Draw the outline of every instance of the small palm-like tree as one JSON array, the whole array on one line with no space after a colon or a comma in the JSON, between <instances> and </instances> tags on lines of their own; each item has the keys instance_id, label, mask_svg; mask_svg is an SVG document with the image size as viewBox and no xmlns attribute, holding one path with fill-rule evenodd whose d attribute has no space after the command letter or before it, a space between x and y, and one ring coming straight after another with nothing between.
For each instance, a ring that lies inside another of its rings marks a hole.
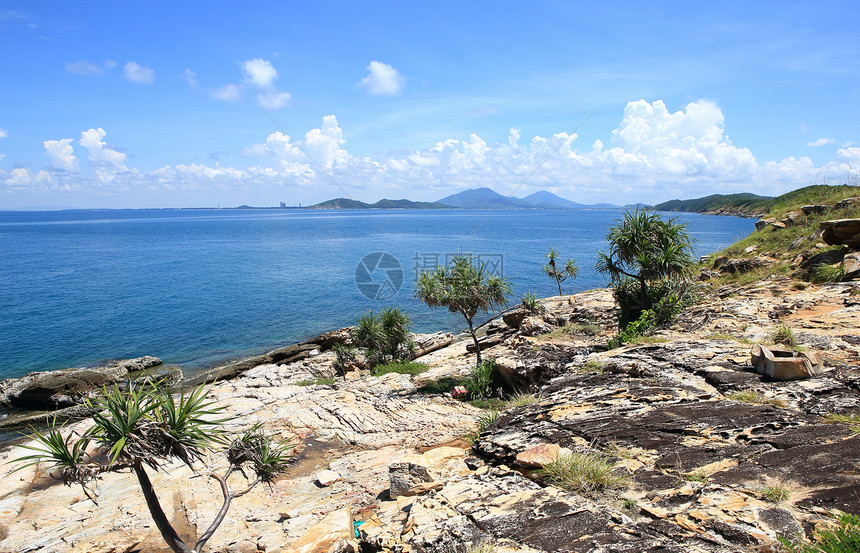
<instances>
[{"instance_id":1,"label":"small palm-like tree","mask_svg":"<svg viewBox=\"0 0 860 553\"><path fill-rule=\"evenodd\" d=\"M465 318L476 349L477 365L482 363L481 351L472 321L478 312L487 313L491 310L499 309L507 306L507 297L511 292L511 286L507 279L489 273L484 263L477 262L471 255L457 254L446 267L439 267L434 270L427 270L418 274L414 289L414 296L431 308L447 308L449 311L459 313Z\"/></svg>"},{"instance_id":2,"label":"small palm-like tree","mask_svg":"<svg viewBox=\"0 0 860 553\"><path fill-rule=\"evenodd\" d=\"M225 420L217 418L223 409L207 398L205 388L197 388L189 392L182 391L176 398L167 388L154 383L142 385L130 384L125 390L118 387L104 389L101 396L86 403L94 410L93 426L78 437L68 434L64 437L62 427L52 426L46 433L35 431L32 437L38 444L20 446L36 453L13 460L24 463L16 471L44 461L59 469L65 484L80 483L87 497L95 502L86 485L103 473L129 470L135 474L151 515L164 540L175 553L199 553L224 519L232 500L245 494L260 482L270 482L273 476L286 468L292 447L289 443L274 443L255 426L231 442L225 439L220 427ZM229 443L226 450L229 465L224 474L210 473L219 482L223 497L222 507L209 527L190 548L177 533L164 513L146 469L158 470L164 461L176 457L194 471L194 462L201 460L206 450ZM244 490L236 492L229 490L227 480L235 470L243 473L248 468L255 476ZM99 464L97 455L91 458L86 451L91 442L98 444L110 460L107 464Z\"/></svg>"},{"instance_id":3,"label":"small palm-like tree","mask_svg":"<svg viewBox=\"0 0 860 553\"><path fill-rule=\"evenodd\" d=\"M600 252L596 268L600 272L609 274L616 289L627 283L635 283L639 296L638 311L650 309L654 301L649 290L656 285L671 279L685 279L689 277L693 261L692 254L692 240L687 232L685 224L678 223L676 218L662 220L656 212L639 209L625 212L621 223L609 229L606 239L609 244L609 252Z\"/></svg>"},{"instance_id":4,"label":"small palm-like tree","mask_svg":"<svg viewBox=\"0 0 860 553\"><path fill-rule=\"evenodd\" d=\"M543 269L548 276L556 281L558 286L559 296L563 295L562 290L561 283L568 278L575 278L578 273L578 266L573 258L568 258L563 266L559 266L560 258L560 252L551 247L549 252L546 256L549 260Z\"/></svg>"},{"instance_id":5,"label":"small palm-like tree","mask_svg":"<svg viewBox=\"0 0 860 553\"><path fill-rule=\"evenodd\" d=\"M372 312L368 312L359 316L356 327L353 332L353 338L359 347L364 349L365 358L372 365L407 358L414 352L414 344L412 340L410 330L411 322L408 316L396 307L385 307L378 316Z\"/></svg>"}]
</instances>

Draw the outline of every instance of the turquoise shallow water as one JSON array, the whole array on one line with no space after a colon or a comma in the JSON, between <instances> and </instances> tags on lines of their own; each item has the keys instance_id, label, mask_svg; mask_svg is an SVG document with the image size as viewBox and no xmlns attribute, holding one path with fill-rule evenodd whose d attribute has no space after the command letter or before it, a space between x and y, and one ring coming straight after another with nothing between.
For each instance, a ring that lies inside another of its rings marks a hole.
<instances>
[{"instance_id":1,"label":"turquoise shallow water","mask_svg":"<svg viewBox=\"0 0 860 553\"><path fill-rule=\"evenodd\" d=\"M0 212L0 378L20 376L26 372L95 364L110 359L152 355L183 366L187 373L238 357L258 353L354 323L357 314L395 303L412 317L416 331L459 330L465 325L460 317L426 308L411 297L414 272L459 251L477 253L513 281L516 299L529 290L542 297L557 294L556 284L540 271L550 245L575 258L581 270L577 280L564 283L566 293L604 286L607 279L593 270L597 251L604 247L603 236L622 212L607 210L358 210L328 211L288 210L95 210L47 212ZM696 240L696 255L711 253L748 234L755 227L751 219L676 213ZM399 287L397 271L392 259L403 268ZM375 251L389 254L364 258Z\"/></svg>"}]
</instances>

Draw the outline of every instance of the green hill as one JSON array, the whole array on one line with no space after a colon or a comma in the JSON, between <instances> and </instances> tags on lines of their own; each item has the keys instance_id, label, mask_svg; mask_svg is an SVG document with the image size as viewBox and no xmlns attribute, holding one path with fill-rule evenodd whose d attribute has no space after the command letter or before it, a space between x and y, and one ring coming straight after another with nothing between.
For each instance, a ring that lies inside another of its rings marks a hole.
<instances>
[{"instance_id":1,"label":"green hill","mask_svg":"<svg viewBox=\"0 0 860 553\"><path fill-rule=\"evenodd\" d=\"M344 198L337 198L309 206L310 209L442 209L452 207L436 202L419 202L403 199L397 200L383 199L371 204L361 201Z\"/></svg>"},{"instance_id":2,"label":"green hill","mask_svg":"<svg viewBox=\"0 0 860 553\"><path fill-rule=\"evenodd\" d=\"M671 200L654 206L654 210L661 211L733 214L751 216L763 215L769 211L774 198L747 193L725 195L717 194L695 199L683 200Z\"/></svg>"}]
</instances>

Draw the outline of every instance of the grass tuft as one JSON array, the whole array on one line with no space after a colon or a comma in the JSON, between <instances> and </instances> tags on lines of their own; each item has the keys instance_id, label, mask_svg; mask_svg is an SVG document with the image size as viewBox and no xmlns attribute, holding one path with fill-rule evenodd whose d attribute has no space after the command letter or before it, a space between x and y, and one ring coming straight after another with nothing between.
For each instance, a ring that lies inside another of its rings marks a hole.
<instances>
[{"instance_id":1,"label":"grass tuft","mask_svg":"<svg viewBox=\"0 0 860 553\"><path fill-rule=\"evenodd\" d=\"M534 473L538 476L544 478L553 484L570 491L594 493L605 489L619 486L626 481L625 477L617 471L609 458L600 452L593 450L589 450L584 453L563 453L554 461Z\"/></svg>"},{"instance_id":2,"label":"grass tuft","mask_svg":"<svg viewBox=\"0 0 860 553\"><path fill-rule=\"evenodd\" d=\"M823 422L831 424L848 424L854 433L860 433L860 409L857 413L843 414L832 413L823 417Z\"/></svg>"},{"instance_id":3,"label":"grass tuft","mask_svg":"<svg viewBox=\"0 0 860 553\"><path fill-rule=\"evenodd\" d=\"M763 497L766 501L777 504L789 500L790 494L787 487L780 483L764 487L761 491Z\"/></svg>"},{"instance_id":4,"label":"grass tuft","mask_svg":"<svg viewBox=\"0 0 860 553\"><path fill-rule=\"evenodd\" d=\"M810 274L810 281L814 283L826 283L841 282L845 276L845 267L844 262L836 265L817 264L812 270Z\"/></svg>"},{"instance_id":5,"label":"grass tuft","mask_svg":"<svg viewBox=\"0 0 860 553\"><path fill-rule=\"evenodd\" d=\"M296 385L305 387L317 385L322 386L330 386L335 384L336 380L334 377L324 377L320 376L315 379L304 379L296 383Z\"/></svg>"},{"instance_id":6,"label":"grass tuft","mask_svg":"<svg viewBox=\"0 0 860 553\"><path fill-rule=\"evenodd\" d=\"M769 339L775 344L781 344L793 348L797 348L797 341L795 336L791 327L785 323L780 323L776 329L770 334Z\"/></svg>"},{"instance_id":7,"label":"grass tuft","mask_svg":"<svg viewBox=\"0 0 860 553\"><path fill-rule=\"evenodd\" d=\"M729 399L742 402L754 404L768 404L780 408L785 408L786 406L785 402L776 398L770 398L758 391L753 389L748 389L729 393L726 397Z\"/></svg>"}]
</instances>

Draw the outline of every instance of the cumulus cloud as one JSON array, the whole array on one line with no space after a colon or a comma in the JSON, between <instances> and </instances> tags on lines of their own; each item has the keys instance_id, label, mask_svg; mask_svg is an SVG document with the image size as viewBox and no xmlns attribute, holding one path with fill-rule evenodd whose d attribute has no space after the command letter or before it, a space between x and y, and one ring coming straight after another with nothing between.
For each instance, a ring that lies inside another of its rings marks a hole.
<instances>
[{"instance_id":1,"label":"cumulus cloud","mask_svg":"<svg viewBox=\"0 0 860 553\"><path fill-rule=\"evenodd\" d=\"M88 150L90 161L95 162L101 165L121 170L125 170L124 162L127 155L109 147L103 140L107 133L100 127L96 129L90 129L81 133L81 137L79 143Z\"/></svg>"},{"instance_id":2,"label":"cumulus cloud","mask_svg":"<svg viewBox=\"0 0 860 553\"><path fill-rule=\"evenodd\" d=\"M245 82L259 88L269 88L273 86L274 80L278 78L277 72L269 61L259 58L247 60L241 64L242 69L245 75Z\"/></svg>"},{"instance_id":3,"label":"cumulus cloud","mask_svg":"<svg viewBox=\"0 0 860 553\"><path fill-rule=\"evenodd\" d=\"M67 139L43 141L43 143L46 153L51 159L52 165L58 168L70 171L78 171L78 162L73 152L73 148L71 144L73 141L72 137Z\"/></svg>"},{"instance_id":4,"label":"cumulus cloud","mask_svg":"<svg viewBox=\"0 0 860 553\"><path fill-rule=\"evenodd\" d=\"M76 62L70 62L65 64L65 68L67 72L82 75L103 74L103 68L86 60L83 59Z\"/></svg>"},{"instance_id":5,"label":"cumulus cloud","mask_svg":"<svg viewBox=\"0 0 860 553\"><path fill-rule=\"evenodd\" d=\"M361 80L359 85L367 89L370 94L379 95L386 95L390 96L399 94L403 89L405 85L405 78L394 68L390 65L377 61L371 61L367 67L368 75Z\"/></svg>"},{"instance_id":6,"label":"cumulus cloud","mask_svg":"<svg viewBox=\"0 0 860 553\"><path fill-rule=\"evenodd\" d=\"M244 76L241 84L230 83L218 89L210 90L210 94L214 99L233 102L241 100L244 91L248 88L257 90L257 104L267 109L278 109L289 105L292 95L288 92L278 90L273 83L278 79L278 73L270 61L260 58L243 61L240 65Z\"/></svg>"},{"instance_id":7,"label":"cumulus cloud","mask_svg":"<svg viewBox=\"0 0 860 553\"><path fill-rule=\"evenodd\" d=\"M5 129L1 128L0 129L0 138L4 138L7 136L7 132Z\"/></svg>"},{"instance_id":8,"label":"cumulus cloud","mask_svg":"<svg viewBox=\"0 0 860 553\"><path fill-rule=\"evenodd\" d=\"M193 88L199 85L199 82L196 74L192 69L186 68L183 74L185 80L188 86Z\"/></svg>"},{"instance_id":9,"label":"cumulus cloud","mask_svg":"<svg viewBox=\"0 0 860 553\"><path fill-rule=\"evenodd\" d=\"M576 133L560 132L546 136L523 137L521 129L511 128L505 140L493 143L478 135L442 140L425 148L373 157L353 156L348 150L345 135L334 115L323 116L321 125L293 138L279 131L241 150L248 167L182 163L146 172L125 168L126 156L105 142L104 129L89 129L81 134L80 144L89 152L91 173L62 171L39 173L23 169L13 173L0 173L0 188L15 189L26 187L60 189L64 186L104 186L159 190L196 190L209 194L223 190L290 189L318 201L341 190L331 190L332 179L345 188L373 199L384 195L434 200L465 188L491 186L501 193L523 195L543 188L584 203L609 201L618 204L744 191L773 195L815 182L823 176L860 175L860 147L840 147L833 161L818 166L808 157L790 157L780 160L758 161L747 148L733 145L725 131L725 116L716 104L705 100L692 102L680 110L670 111L663 102L640 100L628 103L617 127L603 140L598 139L578 149ZM73 154L71 140L45 141L45 148L55 167L72 167Z\"/></svg>"},{"instance_id":10,"label":"cumulus cloud","mask_svg":"<svg viewBox=\"0 0 860 553\"><path fill-rule=\"evenodd\" d=\"M155 78L153 69L148 67L139 65L136 61L129 61L124 66L124 78L129 81L147 84L152 84Z\"/></svg>"},{"instance_id":11,"label":"cumulus cloud","mask_svg":"<svg viewBox=\"0 0 860 553\"><path fill-rule=\"evenodd\" d=\"M829 138L823 138L823 137L811 142L810 142L806 145L813 147L819 147L825 145L830 144L834 142L834 140Z\"/></svg>"},{"instance_id":12,"label":"cumulus cloud","mask_svg":"<svg viewBox=\"0 0 860 553\"><path fill-rule=\"evenodd\" d=\"M240 85L233 84L231 83L219 88L210 90L211 97L217 100L235 102L241 100L243 89Z\"/></svg>"}]
</instances>

